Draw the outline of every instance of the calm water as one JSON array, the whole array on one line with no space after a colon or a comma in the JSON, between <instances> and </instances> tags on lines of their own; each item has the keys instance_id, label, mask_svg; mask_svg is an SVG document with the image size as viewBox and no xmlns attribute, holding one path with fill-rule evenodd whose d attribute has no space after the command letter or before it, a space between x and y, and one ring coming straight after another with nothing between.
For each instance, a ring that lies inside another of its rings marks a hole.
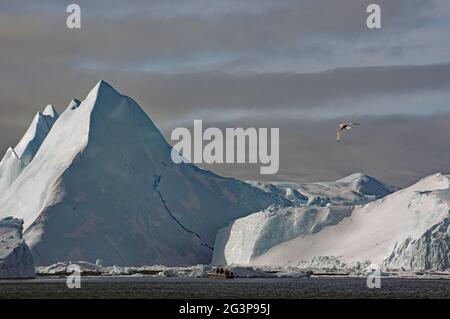
<instances>
[{"instance_id":1,"label":"calm water","mask_svg":"<svg viewBox=\"0 0 450 319\"><path fill-rule=\"evenodd\" d=\"M128 278L124 277L112 278L91 277L82 279L81 289L68 289L63 278L45 278L17 281L10 281L0 280L0 298L253 298L413 298L450 298L450 279L414 279L382 278L381 289L367 289L365 278L331 278L327 277L311 278L267 279L237 279L224 281L207 279L198 279L135 277Z\"/></svg>"}]
</instances>

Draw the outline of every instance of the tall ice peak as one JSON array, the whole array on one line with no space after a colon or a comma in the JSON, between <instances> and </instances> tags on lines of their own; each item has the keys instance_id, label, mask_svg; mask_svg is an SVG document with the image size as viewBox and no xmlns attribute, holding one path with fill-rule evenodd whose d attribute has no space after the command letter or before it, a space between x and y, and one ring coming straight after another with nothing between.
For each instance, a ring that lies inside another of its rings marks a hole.
<instances>
[{"instance_id":1,"label":"tall ice peak","mask_svg":"<svg viewBox=\"0 0 450 319\"><path fill-rule=\"evenodd\" d=\"M360 172L358 172L347 176L336 181L341 182L349 182L357 180L361 180L366 179L375 180L375 178Z\"/></svg>"},{"instance_id":2,"label":"tall ice peak","mask_svg":"<svg viewBox=\"0 0 450 319\"><path fill-rule=\"evenodd\" d=\"M59 116L58 114L52 105L47 105L43 112L38 112L35 116L32 122L24 135L15 147L14 150L17 155L21 160L25 166L29 164L34 157L48 133Z\"/></svg>"},{"instance_id":3,"label":"tall ice peak","mask_svg":"<svg viewBox=\"0 0 450 319\"><path fill-rule=\"evenodd\" d=\"M12 157L16 159L19 159L19 156L17 155L15 151L12 147L8 147L7 151L6 152L0 162L0 166L3 162L4 163Z\"/></svg>"},{"instance_id":4,"label":"tall ice peak","mask_svg":"<svg viewBox=\"0 0 450 319\"><path fill-rule=\"evenodd\" d=\"M100 80L92 90L91 90L86 99L96 98L100 97L104 98L105 97L121 97L122 95L109 84L105 81L104 80Z\"/></svg>"},{"instance_id":5,"label":"tall ice peak","mask_svg":"<svg viewBox=\"0 0 450 319\"><path fill-rule=\"evenodd\" d=\"M80 100L76 99L72 99L68 106L68 109L73 110L77 109L80 106L81 102Z\"/></svg>"},{"instance_id":6,"label":"tall ice peak","mask_svg":"<svg viewBox=\"0 0 450 319\"><path fill-rule=\"evenodd\" d=\"M46 116L50 116L52 118L57 118L58 116L58 114L54 108L53 105L49 104L50 105L47 105L42 113L42 115Z\"/></svg>"}]
</instances>

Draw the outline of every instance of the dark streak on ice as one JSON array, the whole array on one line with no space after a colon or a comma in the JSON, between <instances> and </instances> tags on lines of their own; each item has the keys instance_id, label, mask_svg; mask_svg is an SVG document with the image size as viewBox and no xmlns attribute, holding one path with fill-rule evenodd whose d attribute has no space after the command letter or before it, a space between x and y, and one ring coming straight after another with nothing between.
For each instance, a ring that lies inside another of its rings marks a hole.
<instances>
[{"instance_id":1,"label":"dark streak on ice","mask_svg":"<svg viewBox=\"0 0 450 319\"><path fill-rule=\"evenodd\" d=\"M165 209L171 218L185 231L195 236L201 241L202 245L203 245L212 250L214 249L202 239L200 235L189 229L182 224L172 213L170 209L169 209L165 200L158 188L159 185L161 180L161 175L155 174L153 177L152 189L159 197Z\"/></svg>"}]
</instances>

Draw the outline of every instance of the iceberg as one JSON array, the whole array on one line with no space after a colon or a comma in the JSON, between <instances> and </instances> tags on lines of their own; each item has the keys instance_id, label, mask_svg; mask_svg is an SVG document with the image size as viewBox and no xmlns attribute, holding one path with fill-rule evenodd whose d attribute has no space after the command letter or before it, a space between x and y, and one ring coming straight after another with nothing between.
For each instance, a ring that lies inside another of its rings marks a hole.
<instances>
[{"instance_id":1,"label":"iceberg","mask_svg":"<svg viewBox=\"0 0 450 319\"><path fill-rule=\"evenodd\" d=\"M0 279L9 279L30 278L34 277L35 273L33 259L31 252L24 240L22 236L22 227L23 221L10 217L0 220Z\"/></svg>"},{"instance_id":2,"label":"iceberg","mask_svg":"<svg viewBox=\"0 0 450 319\"><path fill-rule=\"evenodd\" d=\"M171 147L149 117L134 100L121 94L104 81L100 81L82 102L74 100L56 120L40 146L38 151L14 182L0 197L0 217L13 216L24 220L24 236L33 254L36 265L48 265L60 261L79 260L94 261L100 258L105 265L132 265L161 264L169 266L181 266L210 263L215 237L218 230L234 220L274 204L290 203L285 200L236 179L222 177L188 163L174 164L171 159Z\"/></svg>"}]
</instances>

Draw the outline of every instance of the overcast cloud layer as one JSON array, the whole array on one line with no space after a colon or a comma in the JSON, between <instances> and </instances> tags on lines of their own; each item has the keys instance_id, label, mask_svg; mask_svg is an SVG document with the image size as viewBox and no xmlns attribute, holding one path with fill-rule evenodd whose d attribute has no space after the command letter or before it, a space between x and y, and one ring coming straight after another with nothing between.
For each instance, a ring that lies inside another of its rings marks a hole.
<instances>
[{"instance_id":1,"label":"overcast cloud layer","mask_svg":"<svg viewBox=\"0 0 450 319\"><path fill-rule=\"evenodd\" d=\"M264 0L194 1L78 1L82 9L82 30L70 30L65 27L67 1L0 1L0 152L17 143L36 113L51 102L61 112L72 98L83 98L99 79L106 80L123 93L134 97L169 138L172 127L191 126L194 119L202 119L208 124L222 127L247 126L280 127L281 164L279 175L260 176L256 167L229 165L211 167L222 174L246 179L293 180L330 180L357 171L365 172L393 184L403 186L436 171L449 172L450 146L450 2L446 0L322 0L270 1ZM383 29L369 31L365 26L366 6L373 1L381 5ZM335 143L335 127L344 120L359 120L362 125L344 137L344 143Z\"/></svg>"}]
</instances>

